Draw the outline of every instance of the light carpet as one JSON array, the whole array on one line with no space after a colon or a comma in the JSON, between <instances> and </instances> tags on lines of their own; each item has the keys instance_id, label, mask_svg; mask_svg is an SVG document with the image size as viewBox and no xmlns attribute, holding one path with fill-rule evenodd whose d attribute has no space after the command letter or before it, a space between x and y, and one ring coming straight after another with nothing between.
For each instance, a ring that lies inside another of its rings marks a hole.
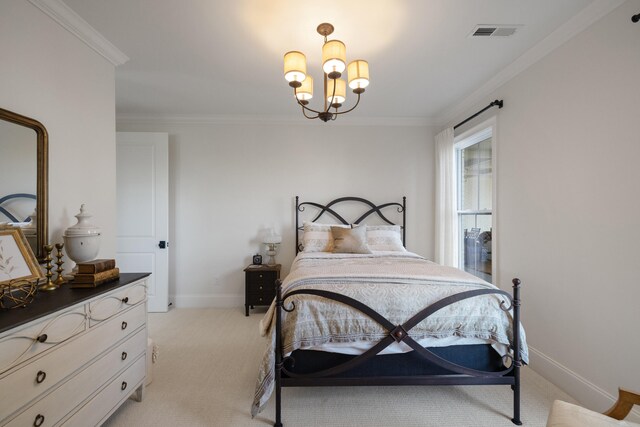
<instances>
[{"instance_id":1,"label":"light carpet","mask_svg":"<svg viewBox=\"0 0 640 427\"><path fill-rule=\"evenodd\" d=\"M128 401L106 422L104 426L273 426L275 409L273 396L266 409L254 419L249 416L259 364L266 346L266 339L259 336L258 323L264 311L245 317L241 309L174 309L167 313L149 315L149 333L159 348L159 356L153 372L153 381L147 389L143 402ZM449 426L512 426L512 392L509 386L396 386L390 387L283 388L283 424L287 427L333 426L402 427ZM548 412L554 399L576 401L527 367L522 370L522 419L525 426L545 426Z\"/></svg>"}]
</instances>

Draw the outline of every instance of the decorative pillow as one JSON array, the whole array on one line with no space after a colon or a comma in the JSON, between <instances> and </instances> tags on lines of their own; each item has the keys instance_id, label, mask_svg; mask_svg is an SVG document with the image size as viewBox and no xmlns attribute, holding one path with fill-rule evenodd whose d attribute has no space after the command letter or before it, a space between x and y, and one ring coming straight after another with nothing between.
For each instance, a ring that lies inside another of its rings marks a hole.
<instances>
[{"instance_id":1,"label":"decorative pillow","mask_svg":"<svg viewBox=\"0 0 640 427\"><path fill-rule=\"evenodd\" d=\"M362 227L362 226L349 229L341 227L332 226L331 231L333 238L333 253L346 253L369 254L371 253L367 244L366 231L366 227Z\"/></svg>"},{"instance_id":2,"label":"decorative pillow","mask_svg":"<svg viewBox=\"0 0 640 427\"><path fill-rule=\"evenodd\" d=\"M333 239L331 231L331 227L335 227L349 229L350 225L333 225L310 222L304 222L304 232L302 238L303 252L331 252L333 249Z\"/></svg>"},{"instance_id":3,"label":"decorative pillow","mask_svg":"<svg viewBox=\"0 0 640 427\"><path fill-rule=\"evenodd\" d=\"M401 229L399 225L367 225L366 230L367 242L370 250L377 251L394 251L407 252L403 245L401 237Z\"/></svg>"}]
</instances>

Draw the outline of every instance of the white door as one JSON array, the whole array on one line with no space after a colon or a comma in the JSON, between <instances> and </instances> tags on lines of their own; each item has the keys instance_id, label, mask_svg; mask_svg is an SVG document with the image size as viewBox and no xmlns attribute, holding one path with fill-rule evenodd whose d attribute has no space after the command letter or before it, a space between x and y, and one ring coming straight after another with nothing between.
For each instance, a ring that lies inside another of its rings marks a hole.
<instances>
[{"instance_id":1,"label":"white door","mask_svg":"<svg viewBox=\"0 0 640 427\"><path fill-rule=\"evenodd\" d=\"M116 262L122 272L151 272L148 291L148 310L154 312L167 312L168 306L168 133L117 132L117 243Z\"/></svg>"}]
</instances>

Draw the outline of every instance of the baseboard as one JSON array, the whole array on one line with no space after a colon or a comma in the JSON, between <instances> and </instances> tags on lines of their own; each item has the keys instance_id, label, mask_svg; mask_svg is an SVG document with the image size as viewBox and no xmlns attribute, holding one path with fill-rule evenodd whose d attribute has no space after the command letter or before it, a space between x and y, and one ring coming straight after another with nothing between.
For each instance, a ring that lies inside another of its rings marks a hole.
<instances>
[{"instance_id":1,"label":"baseboard","mask_svg":"<svg viewBox=\"0 0 640 427\"><path fill-rule=\"evenodd\" d=\"M170 298L176 308L244 308L244 295L240 294L223 294L213 295L192 294L188 295L171 295Z\"/></svg>"},{"instance_id":2,"label":"baseboard","mask_svg":"<svg viewBox=\"0 0 640 427\"><path fill-rule=\"evenodd\" d=\"M598 386L533 347L529 346L530 366L533 370L555 385L560 388L573 397L585 407L599 412L603 412L613 405L617 398ZM628 421L636 422L640 422L640 411L634 408L627 418Z\"/></svg>"}]
</instances>

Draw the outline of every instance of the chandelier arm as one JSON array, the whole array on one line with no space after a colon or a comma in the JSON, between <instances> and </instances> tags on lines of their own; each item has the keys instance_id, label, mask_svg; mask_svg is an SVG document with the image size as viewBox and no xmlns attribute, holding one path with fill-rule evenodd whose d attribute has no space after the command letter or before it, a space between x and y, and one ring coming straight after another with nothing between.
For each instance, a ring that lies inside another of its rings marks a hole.
<instances>
[{"instance_id":1,"label":"chandelier arm","mask_svg":"<svg viewBox=\"0 0 640 427\"><path fill-rule=\"evenodd\" d=\"M328 113L333 103L335 95L336 87L337 85L335 79L334 80L333 91L331 99L331 101L328 106L325 112L327 112Z\"/></svg>"},{"instance_id":2,"label":"chandelier arm","mask_svg":"<svg viewBox=\"0 0 640 427\"><path fill-rule=\"evenodd\" d=\"M341 111L343 112L338 112L336 111L335 115L344 114L354 110L358 105L360 101L360 94L357 94L357 101L355 105L351 108L349 110Z\"/></svg>"},{"instance_id":3,"label":"chandelier arm","mask_svg":"<svg viewBox=\"0 0 640 427\"><path fill-rule=\"evenodd\" d=\"M317 111L308 107L303 104L298 100L297 101L297 102L303 109L304 110L310 111L316 114L318 114L322 113L321 111Z\"/></svg>"},{"instance_id":4,"label":"chandelier arm","mask_svg":"<svg viewBox=\"0 0 640 427\"><path fill-rule=\"evenodd\" d=\"M300 102L296 95L297 95L297 90L298 89L294 88L294 98L298 104L299 105L303 108L303 113L305 109L306 110L310 111L316 114L320 114L321 112L322 111L317 111L305 106L305 105Z\"/></svg>"},{"instance_id":5,"label":"chandelier arm","mask_svg":"<svg viewBox=\"0 0 640 427\"><path fill-rule=\"evenodd\" d=\"M319 117L319 115L317 114L314 116L308 116L305 111L305 107L302 105L301 104L302 108L303 116L308 119L315 119Z\"/></svg>"}]
</instances>

